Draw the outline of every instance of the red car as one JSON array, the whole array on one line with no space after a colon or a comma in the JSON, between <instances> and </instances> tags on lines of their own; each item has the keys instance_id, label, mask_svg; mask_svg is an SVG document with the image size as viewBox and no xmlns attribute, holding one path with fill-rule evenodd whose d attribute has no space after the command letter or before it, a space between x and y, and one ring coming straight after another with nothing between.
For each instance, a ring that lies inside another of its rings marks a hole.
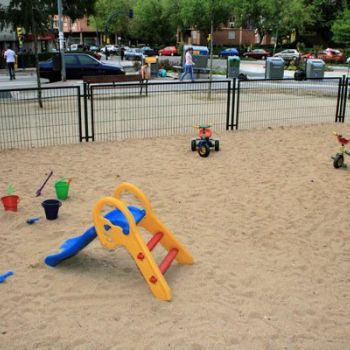
<instances>
[{"instance_id":1,"label":"red car","mask_svg":"<svg viewBox=\"0 0 350 350\"><path fill-rule=\"evenodd\" d=\"M301 54L301 60L304 61L309 60L307 59L312 59L316 58L314 54L312 53L303 53L305 54Z\"/></svg>"},{"instance_id":2,"label":"red car","mask_svg":"<svg viewBox=\"0 0 350 350\"><path fill-rule=\"evenodd\" d=\"M262 49L255 49L244 53L243 56L245 57L249 57L257 59L263 59L263 60L267 58L268 57L272 56L272 53L269 51Z\"/></svg>"},{"instance_id":3,"label":"red car","mask_svg":"<svg viewBox=\"0 0 350 350\"><path fill-rule=\"evenodd\" d=\"M317 54L317 58L320 59L324 60L327 63L335 63L333 62L341 63L345 63L346 59L345 55L340 51L335 49L328 48L318 53Z\"/></svg>"},{"instance_id":4,"label":"red car","mask_svg":"<svg viewBox=\"0 0 350 350\"><path fill-rule=\"evenodd\" d=\"M170 56L177 55L177 48L174 46L168 46L164 48L160 50L159 51L158 53L161 57L162 55L166 56Z\"/></svg>"}]
</instances>

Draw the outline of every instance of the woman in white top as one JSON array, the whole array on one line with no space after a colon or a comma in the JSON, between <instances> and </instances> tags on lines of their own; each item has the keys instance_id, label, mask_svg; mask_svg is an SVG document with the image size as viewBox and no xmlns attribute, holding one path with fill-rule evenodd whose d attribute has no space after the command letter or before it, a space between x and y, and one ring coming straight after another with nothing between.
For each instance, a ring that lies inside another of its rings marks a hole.
<instances>
[{"instance_id":1,"label":"woman in white top","mask_svg":"<svg viewBox=\"0 0 350 350\"><path fill-rule=\"evenodd\" d=\"M191 47L186 50L185 59L184 71L180 77L180 81L182 81L187 74L190 74L190 77L192 82L194 81L193 74L193 67L194 63L192 58L193 48L192 49Z\"/></svg>"}]
</instances>

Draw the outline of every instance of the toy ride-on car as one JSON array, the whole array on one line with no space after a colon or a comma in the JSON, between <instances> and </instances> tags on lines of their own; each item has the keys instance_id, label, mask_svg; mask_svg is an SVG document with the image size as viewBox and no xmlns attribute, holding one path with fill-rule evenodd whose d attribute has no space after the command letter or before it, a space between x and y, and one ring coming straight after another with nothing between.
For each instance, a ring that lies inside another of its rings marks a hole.
<instances>
[{"instance_id":1,"label":"toy ride-on car","mask_svg":"<svg viewBox=\"0 0 350 350\"><path fill-rule=\"evenodd\" d=\"M338 153L334 156L332 156L334 169L335 168L347 168L347 166L344 162L344 154L350 156L350 151L347 151L344 146L350 142L350 139L347 139L342 136L342 135L335 132L333 134L336 136L337 140L341 146Z\"/></svg>"},{"instance_id":2,"label":"toy ride-on car","mask_svg":"<svg viewBox=\"0 0 350 350\"><path fill-rule=\"evenodd\" d=\"M212 139L211 136L212 136L211 125L206 124L202 124L200 125L192 126L199 129L199 137L191 139L191 148L192 152L197 150L200 156L203 157L208 157L212 148L214 148L216 152L220 150L220 144L218 139Z\"/></svg>"}]
</instances>

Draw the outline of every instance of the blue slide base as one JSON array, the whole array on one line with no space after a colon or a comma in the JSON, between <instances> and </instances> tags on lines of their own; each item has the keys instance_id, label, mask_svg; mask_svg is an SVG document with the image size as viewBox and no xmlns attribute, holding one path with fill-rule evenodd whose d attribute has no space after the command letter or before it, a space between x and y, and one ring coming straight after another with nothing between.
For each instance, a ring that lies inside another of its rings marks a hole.
<instances>
[{"instance_id":1,"label":"blue slide base","mask_svg":"<svg viewBox=\"0 0 350 350\"><path fill-rule=\"evenodd\" d=\"M81 235L76 237L71 238L65 241L60 247L60 251L54 254L50 255L45 258L45 263L50 266L54 267L62 261L71 257L75 255L97 237L95 226L92 226ZM122 212L118 209L114 209L105 215L105 218L109 220L113 225L121 227L125 235L129 235L129 225L126 218ZM137 224L142 220L145 215L145 210L136 207L130 206L128 208L133 216L136 224ZM106 225L106 231L110 228Z\"/></svg>"}]
</instances>

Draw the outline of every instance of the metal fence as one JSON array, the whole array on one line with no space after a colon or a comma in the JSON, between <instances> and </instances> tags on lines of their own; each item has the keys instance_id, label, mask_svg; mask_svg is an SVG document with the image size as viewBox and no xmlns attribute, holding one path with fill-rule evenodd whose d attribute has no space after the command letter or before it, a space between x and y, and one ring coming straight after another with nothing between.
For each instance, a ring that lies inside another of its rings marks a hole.
<instances>
[{"instance_id":1,"label":"metal fence","mask_svg":"<svg viewBox=\"0 0 350 350\"><path fill-rule=\"evenodd\" d=\"M148 85L148 94L140 90L146 88L138 83L119 84L114 86L110 84L91 86L91 95L90 104L92 139L97 141L114 140L129 138L141 138L189 133L193 133L193 125L203 123L209 123L217 130L225 130L229 116L231 80L210 81L204 81L177 83L179 82L155 82Z\"/></svg>"},{"instance_id":2,"label":"metal fence","mask_svg":"<svg viewBox=\"0 0 350 350\"><path fill-rule=\"evenodd\" d=\"M33 88L4 90L0 90L0 149L19 148L25 148L64 144L78 143L83 140L82 132L83 134L81 119L82 113L80 99L80 87L51 87L53 88L31 89ZM41 106L38 104L41 100Z\"/></svg>"},{"instance_id":3,"label":"metal fence","mask_svg":"<svg viewBox=\"0 0 350 350\"><path fill-rule=\"evenodd\" d=\"M345 84L343 78L326 78L324 79L311 79L303 81L297 81L292 79L276 80L258 80L238 81L236 91L235 104L232 108L232 127L243 129L294 125L299 124L327 123L337 121L344 121L345 101L343 94L347 95L344 89Z\"/></svg>"},{"instance_id":4,"label":"metal fence","mask_svg":"<svg viewBox=\"0 0 350 350\"><path fill-rule=\"evenodd\" d=\"M194 82L156 81L148 83L147 92L144 85L138 83L104 84L90 85L88 95L86 84L83 91L79 86L51 87L44 87L40 90L34 88L0 90L0 149L23 148L76 143L84 141L105 141L193 133L193 124L210 123L215 130L243 129L329 122L348 122L347 100L349 80L343 77L318 80L297 81L288 79L280 80L203 80ZM38 105L42 100L42 108Z\"/></svg>"}]
</instances>

